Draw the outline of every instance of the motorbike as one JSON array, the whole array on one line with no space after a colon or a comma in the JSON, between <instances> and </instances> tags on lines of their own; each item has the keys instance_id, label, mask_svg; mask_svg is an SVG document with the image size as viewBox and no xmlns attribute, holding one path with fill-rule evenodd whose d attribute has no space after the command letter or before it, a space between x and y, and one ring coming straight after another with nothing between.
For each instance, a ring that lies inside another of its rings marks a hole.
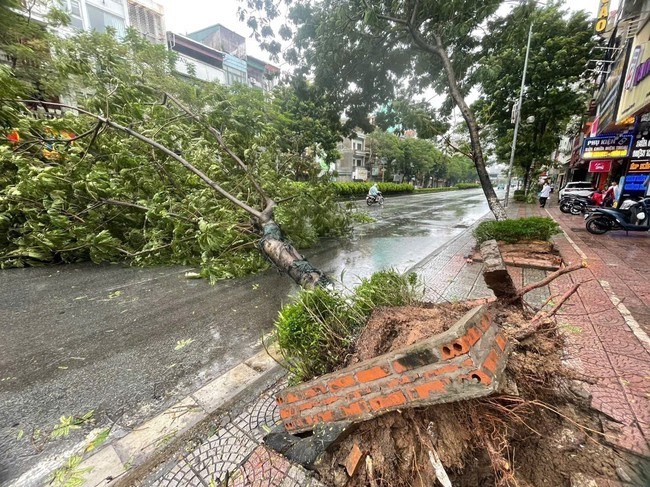
<instances>
[{"instance_id":1,"label":"motorbike","mask_svg":"<svg viewBox=\"0 0 650 487\"><path fill-rule=\"evenodd\" d=\"M591 197L579 196L565 196L560 200L559 207L560 211L564 213L568 213L576 215L586 212L587 207L595 204Z\"/></svg>"},{"instance_id":2,"label":"motorbike","mask_svg":"<svg viewBox=\"0 0 650 487\"><path fill-rule=\"evenodd\" d=\"M366 202L368 206L373 206L371 205L377 204L381 206L383 206L384 200L383 196L381 192L379 192L375 195L368 194L366 198Z\"/></svg>"},{"instance_id":3,"label":"motorbike","mask_svg":"<svg viewBox=\"0 0 650 487\"><path fill-rule=\"evenodd\" d=\"M598 207L592 208L585 214L586 228L589 233L599 235L614 230L637 231L650 231L650 198L645 198L640 201L636 202L629 200L624 202L619 209Z\"/></svg>"}]
</instances>

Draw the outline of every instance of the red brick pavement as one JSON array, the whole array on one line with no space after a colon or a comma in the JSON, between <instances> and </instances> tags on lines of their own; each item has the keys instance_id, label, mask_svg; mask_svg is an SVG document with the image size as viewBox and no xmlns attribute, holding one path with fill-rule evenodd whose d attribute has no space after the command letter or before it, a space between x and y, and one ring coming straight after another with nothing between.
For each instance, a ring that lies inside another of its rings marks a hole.
<instances>
[{"instance_id":1,"label":"red brick pavement","mask_svg":"<svg viewBox=\"0 0 650 487\"><path fill-rule=\"evenodd\" d=\"M517 207L518 216L540 215L546 217L550 213L578 248L563 236L556 237L556 243L565 262L580 262L586 255L588 267L557 279L550 286L552 295L561 295L575 283L581 283L579 290L564 306L558 316L558 323L565 328L568 341L568 353L582 371L597 381L591 387L592 405L619 423L620 428L612 432L618 445L635 453L650 457L650 350L644 336L650 329L650 240L646 233L626 236L624 232L595 236L587 233L581 216L564 215L555 208L545 211L529 205ZM637 333L612 301L612 292L627 307L638 324Z\"/></svg>"}]
</instances>

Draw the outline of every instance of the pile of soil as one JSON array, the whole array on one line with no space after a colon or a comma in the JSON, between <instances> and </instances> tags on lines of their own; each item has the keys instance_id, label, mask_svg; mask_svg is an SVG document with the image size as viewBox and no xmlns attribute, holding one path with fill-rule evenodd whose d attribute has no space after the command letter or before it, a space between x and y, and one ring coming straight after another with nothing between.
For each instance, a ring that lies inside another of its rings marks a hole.
<instances>
[{"instance_id":1,"label":"pile of soil","mask_svg":"<svg viewBox=\"0 0 650 487\"><path fill-rule=\"evenodd\" d=\"M509 244L502 242L498 242L498 246L504 261L508 265L518 267L527 267L545 270L555 270L559 268L562 262L558 249L552 243L543 241L524 241L514 244ZM472 261L483 262L480 252L477 248L471 256Z\"/></svg>"},{"instance_id":2,"label":"pile of soil","mask_svg":"<svg viewBox=\"0 0 650 487\"><path fill-rule=\"evenodd\" d=\"M581 473L590 478L616 478L616 462L626 462L618 453L604 442L599 414L586 405L583 384L575 374L561 363L562 339L552 322L543 329L515 346L507 364L505 385L499 393L480 399L393 412L357 425L327 452L317 468L321 480L331 486L418 487L438 485L429 452L436 452L455 487L506 486L571 486L571 476ZM366 359L404 346L449 328L468 309L461 304L436 306L385 308L377 311L358 340L355 354L349 362ZM527 325L530 317L518 309L504 309L493 303L499 325L510 337Z\"/></svg>"},{"instance_id":3,"label":"pile of soil","mask_svg":"<svg viewBox=\"0 0 650 487\"><path fill-rule=\"evenodd\" d=\"M432 303L420 303L416 305L389 308L381 307L374 310L365 327L356 341L354 352L347 361L346 366L384 354L407 346L447 330L469 310L469 306L459 303L436 305Z\"/></svg>"}]
</instances>

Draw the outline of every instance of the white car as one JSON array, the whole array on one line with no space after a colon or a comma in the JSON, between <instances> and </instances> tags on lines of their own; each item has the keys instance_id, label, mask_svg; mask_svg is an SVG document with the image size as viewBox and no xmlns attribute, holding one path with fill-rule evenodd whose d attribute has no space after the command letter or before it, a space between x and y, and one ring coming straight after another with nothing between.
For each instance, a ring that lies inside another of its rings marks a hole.
<instances>
[{"instance_id":1,"label":"white car","mask_svg":"<svg viewBox=\"0 0 650 487\"><path fill-rule=\"evenodd\" d=\"M560 190L559 195L561 199L565 196L582 196L586 197L590 196L593 192L593 186L591 182L569 182Z\"/></svg>"}]
</instances>

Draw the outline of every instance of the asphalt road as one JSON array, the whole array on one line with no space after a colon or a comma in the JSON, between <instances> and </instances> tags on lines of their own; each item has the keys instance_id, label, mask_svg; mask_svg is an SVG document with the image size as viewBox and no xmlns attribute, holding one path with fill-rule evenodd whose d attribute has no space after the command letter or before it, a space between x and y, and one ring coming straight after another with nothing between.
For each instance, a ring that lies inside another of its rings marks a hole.
<instances>
[{"instance_id":1,"label":"asphalt road","mask_svg":"<svg viewBox=\"0 0 650 487\"><path fill-rule=\"evenodd\" d=\"M113 426L117 436L176 402L204 382L219 375L259 351L260 336L270 331L279 308L297 288L287 278L274 271L213 285L201 280L185 279L186 268L132 268L86 265L0 270L0 486L40 485L57 460L68 456L76 444L83 440L83 431L43 444L36 431L49 431L62 415L81 415L93 409L96 427ZM489 211L480 189L456 192L386 198L384 207L364 208L378 221L358 227L350 239L324 241L315 249L305 252L313 263L348 285L385 267L410 268ZM187 341L185 346L177 350L178 342Z\"/></svg>"}]
</instances>

